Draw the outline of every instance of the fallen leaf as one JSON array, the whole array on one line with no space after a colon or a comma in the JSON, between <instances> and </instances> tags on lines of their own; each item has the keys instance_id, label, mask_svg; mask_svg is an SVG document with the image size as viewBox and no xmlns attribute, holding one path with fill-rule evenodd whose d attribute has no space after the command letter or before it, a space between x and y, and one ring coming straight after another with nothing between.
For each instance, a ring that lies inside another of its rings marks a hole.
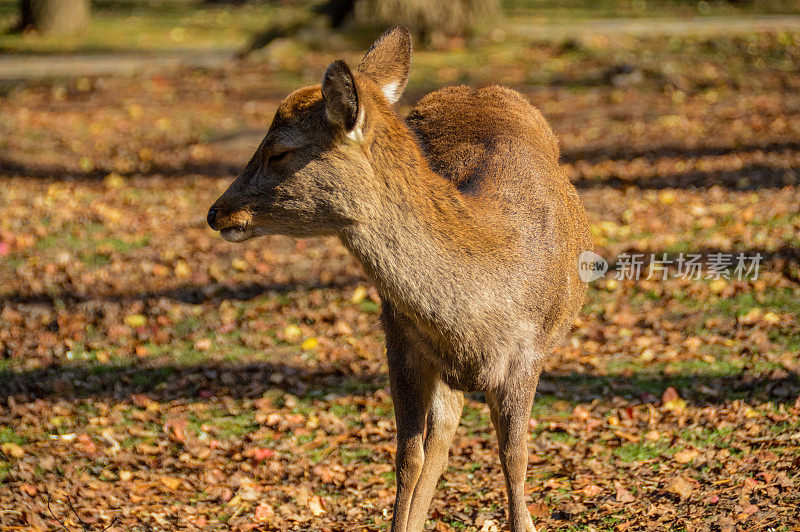
<instances>
[{"instance_id":1,"label":"fallen leaf","mask_svg":"<svg viewBox=\"0 0 800 532\"><path fill-rule=\"evenodd\" d=\"M293 343L298 341L302 338L303 334L301 329L296 325L292 324L285 327L283 333L285 340Z\"/></svg>"},{"instance_id":2,"label":"fallen leaf","mask_svg":"<svg viewBox=\"0 0 800 532\"><path fill-rule=\"evenodd\" d=\"M355 303L359 303L364 300L368 293L367 287L360 285L354 291L351 297L351 302Z\"/></svg>"},{"instance_id":3,"label":"fallen leaf","mask_svg":"<svg viewBox=\"0 0 800 532\"><path fill-rule=\"evenodd\" d=\"M742 491L745 493L750 493L761 485L757 480L749 477L745 477L742 482Z\"/></svg>"},{"instance_id":4,"label":"fallen leaf","mask_svg":"<svg viewBox=\"0 0 800 532\"><path fill-rule=\"evenodd\" d=\"M696 450L691 449L688 449L677 452L673 457L675 461L681 464L685 464L690 462L698 456L699 452Z\"/></svg>"},{"instance_id":5,"label":"fallen leaf","mask_svg":"<svg viewBox=\"0 0 800 532\"><path fill-rule=\"evenodd\" d=\"M191 276L191 269L185 261L178 261L174 267L174 271L176 276L184 278Z\"/></svg>"},{"instance_id":6,"label":"fallen leaf","mask_svg":"<svg viewBox=\"0 0 800 532\"><path fill-rule=\"evenodd\" d=\"M186 439L186 429L188 426L188 420L179 418L177 419L171 419L166 422L163 427L163 430L168 436L172 440L179 443L184 443Z\"/></svg>"},{"instance_id":7,"label":"fallen leaf","mask_svg":"<svg viewBox=\"0 0 800 532\"><path fill-rule=\"evenodd\" d=\"M1 449L3 454L17 459L21 458L26 454L23 448L17 444L12 442L7 442L3 443Z\"/></svg>"},{"instance_id":8,"label":"fallen leaf","mask_svg":"<svg viewBox=\"0 0 800 532\"><path fill-rule=\"evenodd\" d=\"M309 351L314 349L318 346L318 342L317 338L313 337L311 337L307 339L301 344L301 349L305 351Z\"/></svg>"},{"instance_id":9,"label":"fallen leaf","mask_svg":"<svg viewBox=\"0 0 800 532\"><path fill-rule=\"evenodd\" d=\"M197 340L194 344L194 348L199 351L208 351L212 346L212 340L209 338L204 338Z\"/></svg>"},{"instance_id":10,"label":"fallen leaf","mask_svg":"<svg viewBox=\"0 0 800 532\"><path fill-rule=\"evenodd\" d=\"M681 476L673 477L666 485L665 488L666 491L677 495L682 498L687 498L691 495L695 488L694 484L686 478Z\"/></svg>"},{"instance_id":11,"label":"fallen leaf","mask_svg":"<svg viewBox=\"0 0 800 532\"><path fill-rule=\"evenodd\" d=\"M182 479L174 477L168 476L162 476L160 479L161 483L167 488L172 491L177 491L181 487L183 483Z\"/></svg>"},{"instance_id":12,"label":"fallen leaf","mask_svg":"<svg viewBox=\"0 0 800 532\"><path fill-rule=\"evenodd\" d=\"M758 506L754 504L749 504L743 511L736 515L737 520L741 522L742 521L746 521L748 518L759 510Z\"/></svg>"},{"instance_id":13,"label":"fallen leaf","mask_svg":"<svg viewBox=\"0 0 800 532\"><path fill-rule=\"evenodd\" d=\"M572 417L578 420L585 421L591 417L591 413L586 405L578 405L575 406L572 413Z\"/></svg>"},{"instance_id":14,"label":"fallen leaf","mask_svg":"<svg viewBox=\"0 0 800 532\"><path fill-rule=\"evenodd\" d=\"M262 462L268 459L273 457L277 454L274 450L267 448L262 448L257 447L249 449L245 452L245 456L251 457L254 462Z\"/></svg>"},{"instance_id":15,"label":"fallen leaf","mask_svg":"<svg viewBox=\"0 0 800 532\"><path fill-rule=\"evenodd\" d=\"M598 495L603 492L603 488L594 484L589 484L580 490L583 496L589 498L594 497Z\"/></svg>"},{"instance_id":16,"label":"fallen leaf","mask_svg":"<svg viewBox=\"0 0 800 532\"><path fill-rule=\"evenodd\" d=\"M615 498L617 502L623 503L627 503L635 501L635 497L618 482L614 482L615 490Z\"/></svg>"},{"instance_id":17,"label":"fallen leaf","mask_svg":"<svg viewBox=\"0 0 800 532\"><path fill-rule=\"evenodd\" d=\"M147 322L146 318L141 314L131 314L124 317L124 323L130 327L135 329L136 328L145 326Z\"/></svg>"},{"instance_id":18,"label":"fallen leaf","mask_svg":"<svg viewBox=\"0 0 800 532\"><path fill-rule=\"evenodd\" d=\"M782 472L778 472L775 477L775 480L777 484L784 488L789 488L794 487L794 482L786 473Z\"/></svg>"},{"instance_id":19,"label":"fallen leaf","mask_svg":"<svg viewBox=\"0 0 800 532\"><path fill-rule=\"evenodd\" d=\"M322 502L319 496L314 496L309 499L308 503L308 507L311 512L314 516L318 516L326 512L323 507Z\"/></svg>"},{"instance_id":20,"label":"fallen leaf","mask_svg":"<svg viewBox=\"0 0 800 532\"><path fill-rule=\"evenodd\" d=\"M87 454L92 455L97 452L97 446L90 436L87 434L83 433L79 434L75 441L74 445L81 450Z\"/></svg>"},{"instance_id":21,"label":"fallen leaf","mask_svg":"<svg viewBox=\"0 0 800 532\"><path fill-rule=\"evenodd\" d=\"M480 532L498 532L499 528L498 523L491 519L486 519L483 523L479 531Z\"/></svg>"},{"instance_id":22,"label":"fallen leaf","mask_svg":"<svg viewBox=\"0 0 800 532\"><path fill-rule=\"evenodd\" d=\"M38 513L32 510L26 510L24 513L27 524L31 527L30 530L34 532L42 532L53 529L42 519Z\"/></svg>"},{"instance_id":23,"label":"fallen leaf","mask_svg":"<svg viewBox=\"0 0 800 532\"><path fill-rule=\"evenodd\" d=\"M103 181L104 186L110 189L115 190L122 189L125 185L125 180L122 176L117 173L111 173L106 175Z\"/></svg>"},{"instance_id":24,"label":"fallen leaf","mask_svg":"<svg viewBox=\"0 0 800 532\"><path fill-rule=\"evenodd\" d=\"M254 514L254 518L258 521L265 521L271 519L275 514L274 510L270 504L262 502L256 507Z\"/></svg>"},{"instance_id":25,"label":"fallen leaf","mask_svg":"<svg viewBox=\"0 0 800 532\"><path fill-rule=\"evenodd\" d=\"M674 400L681 399L674 387L669 387L662 393L662 403L666 403Z\"/></svg>"},{"instance_id":26,"label":"fallen leaf","mask_svg":"<svg viewBox=\"0 0 800 532\"><path fill-rule=\"evenodd\" d=\"M528 505L528 509L532 517L544 517L549 515L550 511L549 507L546 503L539 502Z\"/></svg>"}]
</instances>

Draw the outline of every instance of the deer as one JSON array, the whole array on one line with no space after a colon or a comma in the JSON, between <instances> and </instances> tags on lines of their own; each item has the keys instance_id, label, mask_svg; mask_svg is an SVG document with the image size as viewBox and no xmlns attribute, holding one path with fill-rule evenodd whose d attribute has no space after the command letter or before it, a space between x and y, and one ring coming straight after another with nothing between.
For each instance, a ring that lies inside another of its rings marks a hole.
<instances>
[{"instance_id":1,"label":"deer","mask_svg":"<svg viewBox=\"0 0 800 532\"><path fill-rule=\"evenodd\" d=\"M484 393L498 440L500 462L506 483L508 528L513 531L536 531L524 499L528 456L528 430L534 396L544 362L573 326L585 298L586 284L579 276L579 254L592 248L586 214L577 192L559 165L558 140L542 114L515 90L494 85L482 88L448 87L425 95L402 120L394 108L409 79L412 45L408 29L397 26L378 38L354 70L343 59L330 63L320 84L295 90L280 103L267 133L240 175L210 207L206 222L227 241L240 242L259 236L279 234L294 237L337 236L373 282L380 297L390 387L396 421L396 493L391 525L392 532L418 532L424 527L438 480L448 465L449 451L462 414L465 393Z\"/></svg>"}]
</instances>

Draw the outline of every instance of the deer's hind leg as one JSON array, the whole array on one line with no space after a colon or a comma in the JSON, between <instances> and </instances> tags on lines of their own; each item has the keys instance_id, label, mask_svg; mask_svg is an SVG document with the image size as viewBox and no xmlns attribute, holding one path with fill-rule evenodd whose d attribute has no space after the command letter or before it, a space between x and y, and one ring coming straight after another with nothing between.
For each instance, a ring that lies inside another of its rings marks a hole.
<instances>
[{"instance_id":1,"label":"deer's hind leg","mask_svg":"<svg viewBox=\"0 0 800 532\"><path fill-rule=\"evenodd\" d=\"M487 393L487 401L490 407L492 420L498 436L501 465L506 481L508 500L508 521L511 532L535 532L535 528L525 502L524 488L527 471L528 454L527 443L528 427L533 400L538 379L537 375L518 382L506 382L501 389Z\"/></svg>"},{"instance_id":2,"label":"deer's hind leg","mask_svg":"<svg viewBox=\"0 0 800 532\"><path fill-rule=\"evenodd\" d=\"M424 460L423 467L413 494L407 528L407 532L415 532L423 530L433 495L440 476L447 467L450 446L462 413L464 400L461 392L451 389L437 377L427 417L426 433L424 440Z\"/></svg>"}]
</instances>

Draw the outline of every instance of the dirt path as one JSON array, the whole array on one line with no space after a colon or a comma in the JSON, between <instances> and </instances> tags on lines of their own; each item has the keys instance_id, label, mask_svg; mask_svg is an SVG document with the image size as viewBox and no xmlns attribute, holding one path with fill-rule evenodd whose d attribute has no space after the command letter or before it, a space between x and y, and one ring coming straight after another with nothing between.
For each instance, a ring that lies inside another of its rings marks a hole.
<instances>
[{"instance_id":1,"label":"dirt path","mask_svg":"<svg viewBox=\"0 0 800 532\"><path fill-rule=\"evenodd\" d=\"M195 50L179 50L160 52L139 52L88 54L0 54L0 81L12 81L90 76L119 75L124 76L149 71L161 71L181 66L208 68L219 67L230 60L235 51L231 49L197 49Z\"/></svg>"},{"instance_id":2,"label":"dirt path","mask_svg":"<svg viewBox=\"0 0 800 532\"><path fill-rule=\"evenodd\" d=\"M164 70L181 66L214 68L225 64L233 57L234 49L195 49L145 53L71 54L38 55L26 54L0 54L0 81L14 81L68 77L108 75L131 75L143 71ZM640 19L601 19L556 23L531 19L516 19L508 28L508 34L517 37L535 37L539 39L559 39L567 37L584 37L592 35L695 34L711 35L749 32L754 31L800 31L800 16L773 16L719 17L702 17L683 19L646 18Z\"/></svg>"},{"instance_id":3,"label":"dirt path","mask_svg":"<svg viewBox=\"0 0 800 532\"><path fill-rule=\"evenodd\" d=\"M518 21L508 30L511 34L520 37L534 36L544 39L552 39L593 35L659 35L668 34L681 35L692 34L715 35L761 31L800 31L800 16L790 15L770 16L703 17L685 18L600 19L554 23L536 20Z\"/></svg>"}]
</instances>

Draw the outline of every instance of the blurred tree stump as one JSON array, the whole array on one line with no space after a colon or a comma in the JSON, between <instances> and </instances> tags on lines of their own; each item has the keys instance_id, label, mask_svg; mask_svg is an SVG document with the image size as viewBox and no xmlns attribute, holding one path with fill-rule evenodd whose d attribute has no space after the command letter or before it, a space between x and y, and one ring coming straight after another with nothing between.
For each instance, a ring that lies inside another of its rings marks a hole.
<instances>
[{"instance_id":1,"label":"blurred tree stump","mask_svg":"<svg viewBox=\"0 0 800 532\"><path fill-rule=\"evenodd\" d=\"M21 12L21 21L19 29L23 30L32 29L43 34L66 34L78 32L87 26L90 18L90 0L21 0L20 4Z\"/></svg>"},{"instance_id":2,"label":"blurred tree stump","mask_svg":"<svg viewBox=\"0 0 800 532\"><path fill-rule=\"evenodd\" d=\"M334 34L345 34L353 30L367 30L371 35L397 25L406 26L414 36L418 45L425 46L450 38L467 36L485 29L501 18L500 0L454 0L442 1L420 0L329 0L314 9L313 13L291 17L268 28L254 37L246 48L237 55L240 59L280 38L293 38L311 31L320 42Z\"/></svg>"},{"instance_id":3,"label":"blurred tree stump","mask_svg":"<svg viewBox=\"0 0 800 532\"><path fill-rule=\"evenodd\" d=\"M362 28L374 28L383 29L397 25L405 26L417 37L417 41L428 44L437 37L453 37L464 36L482 29L498 19L500 12L499 0L454 0L448 1L408 0L333 0L329 4L342 3L352 4L352 15L355 26Z\"/></svg>"}]
</instances>

